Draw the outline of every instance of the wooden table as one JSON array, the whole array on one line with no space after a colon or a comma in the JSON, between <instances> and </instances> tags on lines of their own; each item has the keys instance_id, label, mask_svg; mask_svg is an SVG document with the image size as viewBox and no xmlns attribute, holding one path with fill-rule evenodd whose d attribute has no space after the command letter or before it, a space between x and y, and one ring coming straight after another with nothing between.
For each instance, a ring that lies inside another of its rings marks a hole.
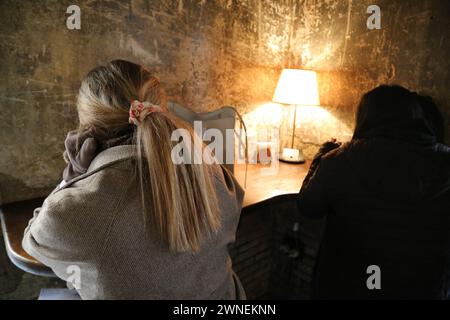
<instances>
[{"instance_id":1,"label":"wooden table","mask_svg":"<svg viewBox=\"0 0 450 320\"><path fill-rule=\"evenodd\" d=\"M267 201L273 200L285 195L298 193L298 192L310 166L310 162L301 165L297 164L291 164L279 162L278 167L258 164L249 164L247 167L247 178L245 184L245 165L235 165L235 175L238 180L245 189L244 208L260 205ZM41 206L44 198L38 198L5 205L0 208L0 215L2 230L7 252L10 259L16 266L26 272L41 276L52 277L56 277L51 269L45 266L26 253L23 249L21 244L24 230L32 216L34 209Z\"/></svg>"},{"instance_id":2,"label":"wooden table","mask_svg":"<svg viewBox=\"0 0 450 320\"><path fill-rule=\"evenodd\" d=\"M254 165L249 164L247 168L247 178L245 184L245 165L235 165L235 175L237 179L246 190L243 207L247 207L260 204L267 200L288 194L297 194L308 171L311 164L309 160L306 164L293 164L278 162L278 168L260 164Z\"/></svg>"}]
</instances>

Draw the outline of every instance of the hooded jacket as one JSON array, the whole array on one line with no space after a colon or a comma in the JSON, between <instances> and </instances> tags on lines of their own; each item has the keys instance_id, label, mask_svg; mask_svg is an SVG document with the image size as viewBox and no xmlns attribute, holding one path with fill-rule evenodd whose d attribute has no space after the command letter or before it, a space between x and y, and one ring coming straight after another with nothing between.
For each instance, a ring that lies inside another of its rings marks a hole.
<instances>
[{"instance_id":1,"label":"hooded jacket","mask_svg":"<svg viewBox=\"0 0 450 320\"><path fill-rule=\"evenodd\" d=\"M312 218L327 218L315 273L313 297L323 299L450 299L450 147L437 143L422 121L412 121L408 123L387 127L381 127L370 130L320 158L320 164L313 167L300 192L298 203L300 214Z\"/></svg>"}]
</instances>

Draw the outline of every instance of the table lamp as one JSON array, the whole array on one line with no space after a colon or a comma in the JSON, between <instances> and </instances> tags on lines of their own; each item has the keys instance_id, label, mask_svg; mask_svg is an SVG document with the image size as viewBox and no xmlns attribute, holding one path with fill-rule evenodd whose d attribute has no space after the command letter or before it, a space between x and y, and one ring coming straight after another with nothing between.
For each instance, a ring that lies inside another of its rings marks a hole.
<instances>
[{"instance_id":1,"label":"table lamp","mask_svg":"<svg viewBox=\"0 0 450 320\"><path fill-rule=\"evenodd\" d=\"M273 98L274 102L286 105L294 105L294 115L292 137L291 148L284 148L279 158L280 161L295 163L304 163L305 159L301 150L294 148L294 142L296 125L297 105L310 106L316 106L320 105L316 73L313 71L297 69L283 69L278 82Z\"/></svg>"}]
</instances>

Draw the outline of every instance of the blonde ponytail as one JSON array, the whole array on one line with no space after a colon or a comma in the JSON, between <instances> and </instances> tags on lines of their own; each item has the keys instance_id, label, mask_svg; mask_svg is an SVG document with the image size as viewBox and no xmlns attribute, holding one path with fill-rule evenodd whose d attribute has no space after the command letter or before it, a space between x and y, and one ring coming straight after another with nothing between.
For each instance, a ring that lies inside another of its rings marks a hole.
<instances>
[{"instance_id":1,"label":"blonde ponytail","mask_svg":"<svg viewBox=\"0 0 450 320\"><path fill-rule=\"evenodd\" d=\"M143 118L135 127L134 137L137 150L138 182L140 186L140 195L146 223L152 223L162 239L172 250L181 252L199 250L203 240L217 231L220 227L220 219L213 179L210 166L205 164L173 164L171 153L175 142L171 141L171 136L174 130L182 128L188 131L193 142L194 133L191 127L167 112L165 97L158 80L151 72L140 66L127 61L116 60L103 67L99 67L90 72L82 84L78 100L78 110L81 128L94 127L111 134L128 126L128 109L131 101L136 99L160 106L163 112L155 112Z\"/></svg>"}]
</instances>

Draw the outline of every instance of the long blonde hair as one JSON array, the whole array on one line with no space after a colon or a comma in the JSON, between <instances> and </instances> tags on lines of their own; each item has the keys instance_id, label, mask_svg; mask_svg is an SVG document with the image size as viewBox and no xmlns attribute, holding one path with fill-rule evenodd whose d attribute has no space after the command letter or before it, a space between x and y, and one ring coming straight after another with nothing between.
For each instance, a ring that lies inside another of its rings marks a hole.
<instances>
[{"instance_id":1,"label":"long blonde hair","mask_svg":"<svg viewBox=\"0 0 450 320\"><path fill-rule=\"evenodd\" d=\"M93 127L95 131L111 137L131 126L128 121L130 102L134 100L146 101L161 107L163 112L153 113L141 121L134 130L133 141L137 148L137 161L141 198L145 221L149 220L154 224L161 237L168 245L171 250L182 252L187 251L197 251L200 247L202 239L216 232L220 227L220 219L217 204L217 199L209 166L205 164L174 164L171 157L171 152L175 142L171 141L172 132L180 127L189 131L193 142L194 134L192 128L168 112L166 99L158 78L153 75L151 71L137 64L122 60L115 60L104 66L100 66L92 70L81 83L77 105L81 131Z\"/></svg>"}]
</instances>

